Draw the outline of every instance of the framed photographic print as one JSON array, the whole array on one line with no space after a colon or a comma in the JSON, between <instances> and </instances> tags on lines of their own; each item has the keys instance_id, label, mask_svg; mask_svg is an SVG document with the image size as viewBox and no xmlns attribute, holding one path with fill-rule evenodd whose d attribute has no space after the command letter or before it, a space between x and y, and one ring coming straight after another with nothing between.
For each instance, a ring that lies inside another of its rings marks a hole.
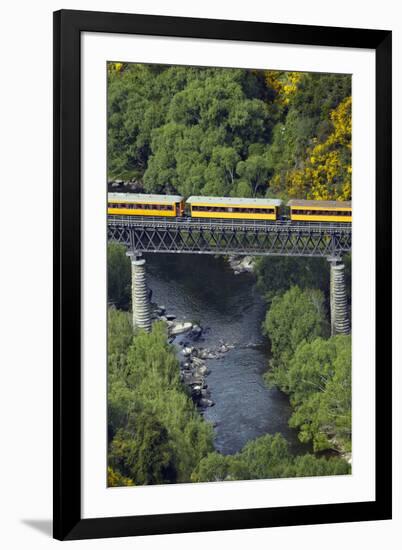
<instances>
[{"instance_id":1,"label":"framed photographic print","mask_svg":"<svg viewBox=\"0 0 402 550\"><path fill-rule=\"evenodd\" d=\"M61 10L54 14L54 534L61 540L384 519L391 519L391 31L370 30Z\"/></svg>"}]
</instances>

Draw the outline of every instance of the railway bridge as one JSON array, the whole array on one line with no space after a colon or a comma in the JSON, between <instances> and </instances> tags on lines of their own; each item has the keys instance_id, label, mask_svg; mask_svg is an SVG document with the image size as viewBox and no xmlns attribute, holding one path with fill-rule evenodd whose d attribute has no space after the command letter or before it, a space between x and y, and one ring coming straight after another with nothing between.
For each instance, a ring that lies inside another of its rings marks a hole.
<instances>
[{"instance_id":1,"label":"railway bridge","mask_svg":"<svg viewBox=\"0 0 402 550\"><path fill-rule=\"evenodd\" d=\"M330 284L331 330L332 334L346 334L350 332L350 324L346 294L343 255L351 251L352 235L351 225L338 223L307 223L284 221L271 222L255 220L248 221L183 218L167 218L108 215L108 240L124 244L127 248L127 255L131 258L133 319L133 325L149 331L151 327L150 307L147 290L144 253L170 253L228 255L322 257L326 258L330 263Z\"/></svg>"}]
</instances>

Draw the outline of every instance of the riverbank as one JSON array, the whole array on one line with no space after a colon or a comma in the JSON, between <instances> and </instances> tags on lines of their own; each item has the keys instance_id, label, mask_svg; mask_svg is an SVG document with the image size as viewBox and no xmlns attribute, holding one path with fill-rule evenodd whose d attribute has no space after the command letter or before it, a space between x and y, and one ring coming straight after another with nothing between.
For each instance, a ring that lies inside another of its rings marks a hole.
<instances>
[{"instance_id":1,"label":"riverbank","mask_svg":"<svg viewBox=\"0 0 402 550\"><path fill-rule=\"evenodd\" d=\"M189 394L196 405L199 409L201 415L206 407L211 407L215 404L212 400L206 379L210 372L207 366L207 360L214 359L218 359L235 347L234 344L226 343L221 341L218 347L213 348L203 347L198 344L206 339L203 338L204 330L200 325L188 322L177 320L175 315L166 313L166 308L152 302L152 319L165 321L168 329L168 339L169 343L174 343L181 348L178 353L180 361L180 378L183 384L187 387Z\"/></svg>"}]
</instances>

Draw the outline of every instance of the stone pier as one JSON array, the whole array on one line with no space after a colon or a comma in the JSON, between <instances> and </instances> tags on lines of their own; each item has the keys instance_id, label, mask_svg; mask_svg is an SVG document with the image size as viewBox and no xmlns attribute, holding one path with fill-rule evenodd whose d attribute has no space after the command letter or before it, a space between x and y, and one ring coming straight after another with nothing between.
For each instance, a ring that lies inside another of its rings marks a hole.
<instances>
[{"instance_id":1,"label":"stone pier","mask_svg":"<svg viewBox=\"0 0 402 550\"><path fill-rule=\"evenodd\" d=\"M345 267L340 258L329 258L331 268L330 271L330 298L331 320L331 335L342 334L350 334L350 323L345 283Z\"/></svg>"},{"instance_id":2,"label":"stone pier","mask_svg":"<svg viewBox=\"0 0 402 550\"><path fill-rule=\"evenodd\" d=\"M127 254L131 260L131 277L132 299L133 327L142 329L148 332L151 330L151 313L147 286L146 281L145 260L138 253L129 251Z\"/></svg>"}]
</instances>

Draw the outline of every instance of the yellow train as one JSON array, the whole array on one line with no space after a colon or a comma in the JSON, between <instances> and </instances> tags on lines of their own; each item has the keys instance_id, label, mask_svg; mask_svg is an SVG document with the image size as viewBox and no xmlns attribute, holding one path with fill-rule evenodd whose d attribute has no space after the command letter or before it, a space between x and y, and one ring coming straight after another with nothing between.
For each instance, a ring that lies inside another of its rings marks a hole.
<instances>
[{"instance_id":1,"label":"yellow train","mask_svg":"<svg viewBox=\"0 0 402 550\"><path fill-rule=\"evenodd\" d=\"M186 204L189 206L191 218L209 218L255 220L269 220L273 221L277 220L279 208L281 205L282 201L275 199L232 198L224 197L214 197L192 196L187 199Z\"/></svg>"},{"instance_id":2,"label":"yellow train","mask_svg":"<svg viewBox=\"0 0 402 550\"><path fill-rule=\"evenodd\" d=\"M180 217L184 215L184 198L180 196L172 195L144 194L124 193L108 193L108 214L122 216L152 216L175 217Z\"/></svg>"},{"instance_id":3,"label":"yellow train","mask_svg":"<svg viewBox=\"0 0 402 550\"><path fill-rule=\"evenodd\" d=\"M140 194L128 193L108 193L108 214L119 216L145 216L177 218L185 218L186 206L189 218L205 218L227 220L252 220L300 222L352 223L352 206L350 201L327 201L291 200L287 203L288 211L284 214L282 201L278 199L268 199L190 196L186 201L182 196L174 195Z\"/></svg>"},{"instance_id":4,"label":"yellow train","mask_svg":"<svg viewBox=\"0 0 402 550\"><path fill-rule=\"evenodd\" d=\"M292 221L311 222L331 222L352 223L352 206L350 201L326 201L304 200L290 200L287 204L290 211L290 218Z\"/></svg>"}]
</instances>

